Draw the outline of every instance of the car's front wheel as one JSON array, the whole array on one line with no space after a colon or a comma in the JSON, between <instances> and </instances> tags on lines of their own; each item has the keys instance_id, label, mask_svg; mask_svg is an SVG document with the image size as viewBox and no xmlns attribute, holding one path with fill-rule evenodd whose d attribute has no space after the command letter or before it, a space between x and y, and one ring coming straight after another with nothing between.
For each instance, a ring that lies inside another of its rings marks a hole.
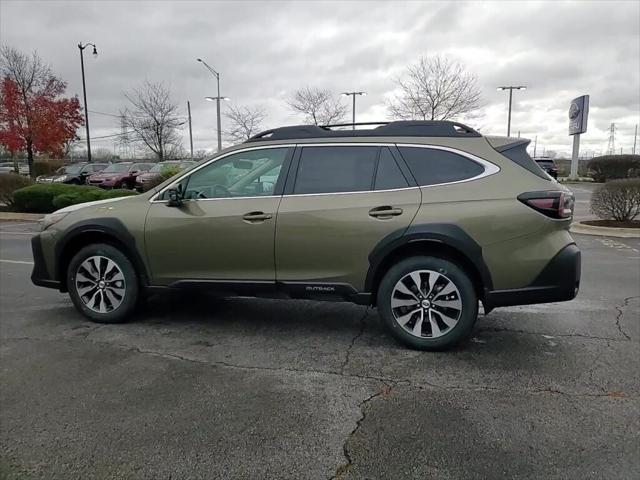
<instances>
[{"instance_id":1,"label":"car's front wheel","mask_svg":"<svg viewBox=\"0 0 640 480\"><path fill-rule=\"evenodd\" d=\"M377 296L378 310L387 329L401 342L413 348L424 350L443 350L451 347L470 335L478 315L478 301L474 286L468 275L457 265L447 260L435 257L411 257L401 261L389 269L381 281Z\"/></svg>"},{"instance_id":2,"label":"car's front wheel","mask_svg":"<svg viewBox=\"0 0 640 480\"><path fill-rule=\"evenodd\" d=\"M115 323L124 321L135 308L139 294L139 287L136 272L130 260L120 250L109 244L92 244L80 250L71 260L67 272L67 285L71 299L78 310L93 321L104 323Z\"/></svg>"}]
</instances>

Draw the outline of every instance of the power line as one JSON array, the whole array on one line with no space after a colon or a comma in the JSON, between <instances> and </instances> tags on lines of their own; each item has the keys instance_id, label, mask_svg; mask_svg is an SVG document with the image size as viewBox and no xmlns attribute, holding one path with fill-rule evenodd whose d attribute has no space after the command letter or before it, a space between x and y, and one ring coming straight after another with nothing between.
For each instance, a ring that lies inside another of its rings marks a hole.
<instances>
[{"instance_id":1,"label":"power line","mask_svg":"<svg viewBox=\"0 0 640 480\"><path fill-rule=\"evenodd\" d=\"M96 114L113 117L120 118L124 116L125 115L117 115L109 113L101 112L98 111L88 110L91 113Z\"/></svg>"}]
</instances>

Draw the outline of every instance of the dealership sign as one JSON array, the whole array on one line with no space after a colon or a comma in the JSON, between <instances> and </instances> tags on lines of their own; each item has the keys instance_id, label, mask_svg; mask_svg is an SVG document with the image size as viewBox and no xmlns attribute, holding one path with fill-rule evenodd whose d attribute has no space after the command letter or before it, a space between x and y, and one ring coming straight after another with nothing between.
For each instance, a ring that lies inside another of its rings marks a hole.
<instances>
[{"instance_id":1,"label":"dealership sign","mask_svg":"<svg viewBox=\"0 0 640 480\"><path fill-rule=\"evenodd\" d=\"M569 109L569 135L574 135L586 132L587 128L587 122L589 110L589 95L583 95L572 100Z\"/></svg>"}]
</instances>

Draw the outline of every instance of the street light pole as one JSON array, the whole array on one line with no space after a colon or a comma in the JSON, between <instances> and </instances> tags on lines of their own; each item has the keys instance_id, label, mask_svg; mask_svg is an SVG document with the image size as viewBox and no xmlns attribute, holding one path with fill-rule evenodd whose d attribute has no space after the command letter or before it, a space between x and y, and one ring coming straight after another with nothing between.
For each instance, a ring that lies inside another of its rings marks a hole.
<instances>
[{"instance_id":1,"label":"street light pole","mask_svg":"<svg viewBox=\"0 0 640 480\"><path fill-rule=\"evenodd\" d=\"M512 104L512 100L513 90L526 90L526 86L502 86L496 88L499 91L509 90L508 118L508 122L507 137L510 137L511 120Z\"/></svg>"},{"instance_id":2,"label":"street light pole","mask_svg":"<svg viewBox=\"0 0 640 480\"><path fill-rule=\"evenodd\" d=\"M87 145L87 154L88 162L91 162L91 156L90 135L87 100L85 80L84 64L83 57L83 52L86 47L90 45L93 46L93 55L97 57L97 49L94 43L86 43L83 45L81 41L78 45L80 55L81 63L82 82L83 90L84 105L85 115L86 137Z\"/></svg>"},{"instance_id":3,"label":"street light pole","mask_svg":"<svg viewBox=\"0 0 640 480\"><path fill-rule=\"evenodd\" d=\"M226 97L221 97L220 92L220 74L209 65L205 61L200 58L197 58L197 61L203 64L212 74L216 78L217 82L217 97L206 97L206 99L211 101L216 100L217 104L216 106L217 114L217 141L218 145L217 148L218 152L222 150L221 133L221 121L220 100L230 100Z\"/></svg>"},{"instance_id":4,"label":"street light pole","mask_svg":"<svg viewBox=\"0 0 640 480\"><path fill-rule=\"evenodd\" d=\"M342 92L341 95L344 96L352 96L353 101L352 104L352 129L356 130L355 129L355 123L356 101L356 97L357 95L366 96L366 92L360 91L355 91L353 92Z\"/></svg>"}]
</instances>

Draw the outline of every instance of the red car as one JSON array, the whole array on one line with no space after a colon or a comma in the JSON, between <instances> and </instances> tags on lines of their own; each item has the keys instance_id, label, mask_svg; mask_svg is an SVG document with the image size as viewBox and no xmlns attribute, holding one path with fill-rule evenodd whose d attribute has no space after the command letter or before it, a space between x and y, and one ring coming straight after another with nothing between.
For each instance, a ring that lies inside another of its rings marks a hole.
<instances>
[{"instance_id":1,"label":"red car","mask_svg":"<svg viewBox=\"0 0 640 480\"><path fill-rule=\"evenodd\" d=\"M142 192L146 183L161 175L163 170L165 166L170 166L174 165L178 166L180 170L184 170L198 163L194 161L177 161L168 161L160 162L154 165L149 171L139 175L136 179L136 183L135 187L138 191Z\"/></svg>"},{"instance_id":2,"label":"red car","mask_svg":"<svg viewBox=\"0 0 640 480\"><path fill-rule=\"evenodd\" d=\"M111 164L99 173L91 175L87 180L87 184L93 186L98 186L104 188L118 188L133 189L135 185L137 176L151 169L155 165L151 163L119 162Z\"/></svg>"}]
</instances>

